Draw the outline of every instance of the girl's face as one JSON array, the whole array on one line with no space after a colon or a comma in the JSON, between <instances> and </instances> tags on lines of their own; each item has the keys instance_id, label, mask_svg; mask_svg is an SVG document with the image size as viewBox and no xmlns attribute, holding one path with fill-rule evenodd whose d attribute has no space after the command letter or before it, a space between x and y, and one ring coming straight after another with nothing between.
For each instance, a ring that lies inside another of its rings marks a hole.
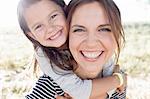
<instances>
[{"instance_id":1,"label":"girl's face","mask_svg":"<svg viewBox=\"0 0 150 99\"><path fill-rule=\"evenodd\" d=\"M62 46L65 42L67 38L68 30L67 32L66 18L65 18L63 10L58 5L51 1L47 0L43 0L39 2L32 5L28 8L27 7L24 16L28 26L31 32L28 33L28 35L32 37L34 39L38 41L41 45L49 47L58 47Z\"/></svg>"},{"instance_id":2,"label":"girl's face","mask_svg":"<svg viewBox=\"0 0 150 99\"><path fill-rule=\"evenodd\" d=\"M103 66L106 62L111 57L114 52L116 48L116 42L112 32L111 31L111 27L109 21L103 8L99 3L95 2L91 3L90 3L79 6L75 11L72 18L70 26L69 39L69 47L72 54L74 58L78 64L79 68L76 70L80 69L88 78L95 78L101 71Z\"/></svg>"}]
</instances>

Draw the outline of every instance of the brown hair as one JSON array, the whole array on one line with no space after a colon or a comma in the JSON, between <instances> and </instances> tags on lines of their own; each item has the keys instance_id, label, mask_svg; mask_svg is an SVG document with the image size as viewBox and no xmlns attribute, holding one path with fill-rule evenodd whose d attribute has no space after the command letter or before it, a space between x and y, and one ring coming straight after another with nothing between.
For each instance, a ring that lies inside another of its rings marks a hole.
<instances>
[{"instance_id":1,"label":"brown hair","mask_svg":"<svg viewBox=\"0 0 150 99\"><path fill-rule=\"evenodd\" d=\"M54 64L62 69L67 70L72 70L73 68L70 61L69 62L69 57L68 59L67 55L64 54L59 51L63 49L51 47L46 47L42 45L37 41L30 37L27 33L31 31L30 30L28 27L24 17L24 13L26 9L27 8L33 5L34 4L39 2L43 0L20 0L20 2L19 2L17 10L18 18L19 23L20 27L25 35L33 44L35 50L39 47L43 48L42 49L48 57L50 59L50 63L54 63ZM66 16L65 9L66 5L64 1L65 0L49 0L47 1L51 1L55 3L60 6L63 10L64 11L64 15Z\"/></svg>"},{"instance_id":2,"label":"brown hair","mask_svg":"<svg viewBox=\"0 0 150 99\"><path fill-rule=\"evenodd\" d=\"M71 24L71 20L74 13L77 7L82 6L82 5L94 2L97 2L103 6L104 10L105 10L109 20L112 30L114 36L117 43L116 61L117 63L119 56L122 45L124 45L125 39L124 33L121 21L121 17L119 9L116 4L115 4L113 0L71 0L66 10L67 14L67 18L68 24Z\"/></svg>"}]
</instances>

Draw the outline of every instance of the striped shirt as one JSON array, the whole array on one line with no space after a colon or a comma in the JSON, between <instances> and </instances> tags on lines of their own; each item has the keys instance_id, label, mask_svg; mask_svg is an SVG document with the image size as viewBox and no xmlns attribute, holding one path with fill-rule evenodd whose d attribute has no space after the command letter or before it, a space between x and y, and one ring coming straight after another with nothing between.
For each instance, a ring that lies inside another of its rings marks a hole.
<instances>
[{"instance_id":1,"label":"striped shirt","mask_svg":"<svg viewBox=\"0 0 150 99\"><path fill-rule=\"evenodd\" d=\"M106 99L126 99L126 89L122 92L117 92L113 93L111 97ZM109 96L108 95L108 97L109 97Z\"/></svg>"},{"instance_id":2,"label":"striped shirt","mask_svg":"<svg viewBox=\"0 0 150 99\"><path fill-rule=\"evenodd\" d=\"M55 95L58 95L63 96L64 94L64 92L57 83L55 83L51 77L44 75L40 77L36 83L35 87L33 88L31 93L25 96L26 99L55 99Z\"/></svg>"},{"instance_id":3,"label":"striped shirt","mask_svg":"<svg viewBox=\"0 0 150 99\"><path fill-rule=\"evenodd\" d=\"M36 83L36 84L31 93L25 96L26 99L55 99L55 95L65 96L64 95L64 91L59 87L61 86L56 85L58 84L54 82L52 78L46 75L44 75L39 78L39 79ZM124 91L119 93L120 92L117 92L113 93L111 97L108 96L107 99L126 99L126 88Z\"/></svg>"}]
</instances>

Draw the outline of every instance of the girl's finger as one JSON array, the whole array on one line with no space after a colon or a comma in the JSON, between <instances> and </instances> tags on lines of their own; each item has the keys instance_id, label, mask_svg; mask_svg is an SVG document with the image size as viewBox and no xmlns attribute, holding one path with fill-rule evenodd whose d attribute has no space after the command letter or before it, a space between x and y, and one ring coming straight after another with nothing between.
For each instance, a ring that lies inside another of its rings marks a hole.
<instances>
[{"instance_id":1,"label":"girl's finger","mask_svg":"<svg viewBox=\"0 0 150 99\"><path fill-rule=\"evenodd\" d=\"M63 96L55 95L55 98L58 99L73 99L67 94L66 94Z\"/></svg>"},{"instance_id":2,"label":"girl's finger","mask_svg":"<svg viewBox=\"0 0 150 99\"><path fill-rule=\"evenodd\" d=\"M58 99L65 99L65 97L57 95L55 95L55 98Z\"/></svg>"},{"instance_id":3,"label":"girl's finger","mask_svg":"<svg viewBox=\"0 0 150 99\"><path fill-rule=\"evenodd\" d=\"M66 92L64 96L68 99L72 99L72 97L68 94Z\"/></svg>"}]
</instances>

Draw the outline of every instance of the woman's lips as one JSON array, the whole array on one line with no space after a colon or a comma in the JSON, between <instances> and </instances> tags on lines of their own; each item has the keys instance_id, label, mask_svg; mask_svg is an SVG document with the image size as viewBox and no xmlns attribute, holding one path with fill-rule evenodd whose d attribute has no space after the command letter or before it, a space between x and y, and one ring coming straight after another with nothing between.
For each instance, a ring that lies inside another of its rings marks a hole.
<instances>
[{"instance_id":1,"label":"woman's lips","mask_svg":"<svg viewBox=\"0 0 150 99\"><path fill-rule=\"evenodd\" d=\"M104 51L80 51L83 57L88 60L90 61L94 61L98 59L96 58L98 58L102 55Z\"/></svg>"}]
</instances>

